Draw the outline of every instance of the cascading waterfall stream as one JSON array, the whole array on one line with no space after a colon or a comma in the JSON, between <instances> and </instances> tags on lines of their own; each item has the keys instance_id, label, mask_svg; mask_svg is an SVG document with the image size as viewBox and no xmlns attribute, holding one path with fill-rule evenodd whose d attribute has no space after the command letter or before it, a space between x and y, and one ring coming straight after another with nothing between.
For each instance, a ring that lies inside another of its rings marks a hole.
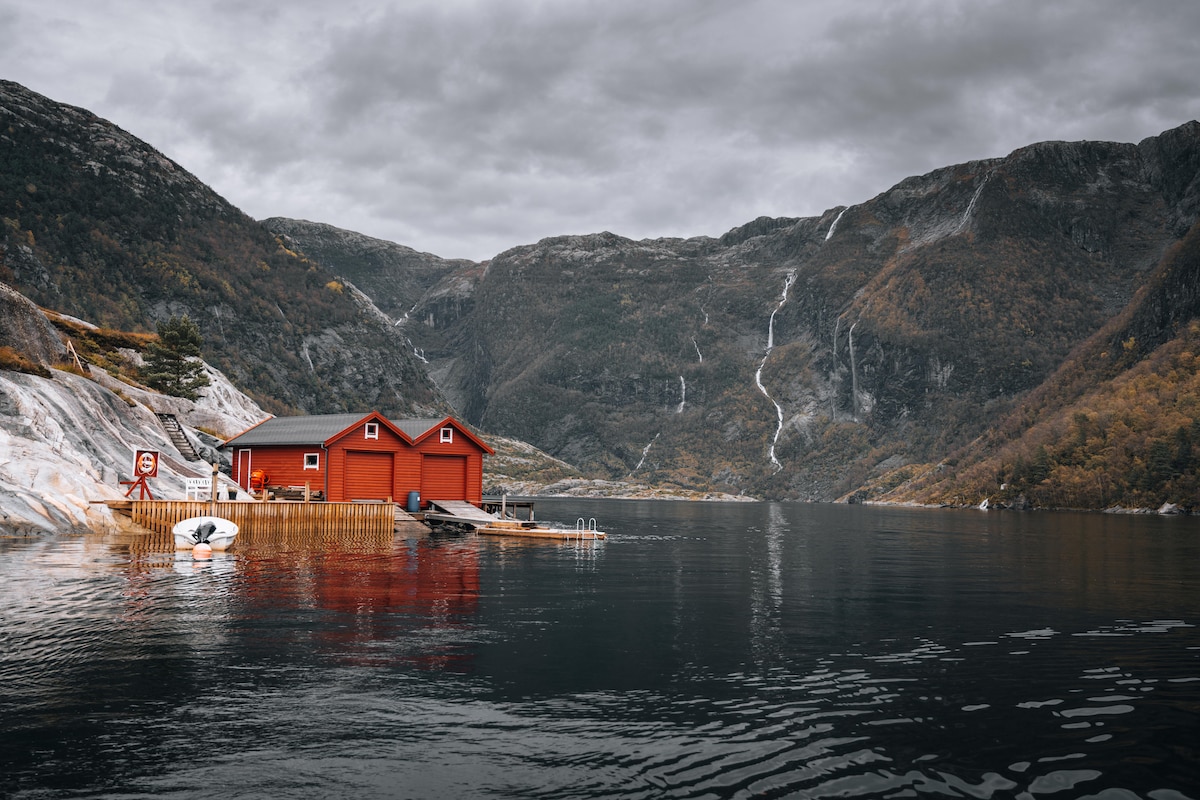
<instances>
[{"instance_id":1,"label":"cascading waterfall stream","mask_svg":"<svg viewBox=\"0 0 1200 800\"><path fill-rule=\"evenodd\" d=\"M649 451L654 443L661 434L661 432L655 434L655 436L645 447L641 453L641 457L638 463L626 476L626 480L630 478L636 472L642 467Z\"/></svg>"},{"instance_id":2,"label":"cascading waterfall stream","mask_svg":"<svg viewBox=\"0 0 1200 800\"><path fill-rule=\"evenodd\" d=\"M854 329L857 325L857 320L850 328L848 335L848 345L851 368L852 416L857 422L858 414L858 385L857 378L855 354L853 342L853 333Z\"/></svg>"},{"instance_id":3,"label":"cascading waterfall stream","mask_svg":"<svg viewBox=\"0 0 1200 800\"><path fill-rule=\"evenodd\" d=\"M970 220L980 196L984 188L990 179L992 173L990 172L985 175L983 180L977 188L972 197L958 225L955 230L955 234L959 233L963 230Z\"/></svg>"},{"instance_id":4,"label":"cascading waterfall stream","mask_svg":"<svg viewBox=\"0 0 1200 800\"><path fill-rule=\"evenodd\" d=\"M840 211L829 228L825 237L825 241L827 241L832 237L839 222L848 209L848 207Z\"/></svg>"},{"instance_id":5,"label":"cascading waterfall stream","mask_svg":"<svg viewBox=\"0 0 1200 800\"><path fill-rule=\"evenodd\" d=\"M416 347L409 338L406 337L405 341L411 348L414 356L423 363L428 364L428 360L425 358L423 349Z\"/></svg>"},{"instance_id":6,"label":"cascading waterfall stream","mask_svg":"<svg viewBox=\"0 0 1200 800\"><path fill-rule=\"evenodd\" d=\"M837 350L838 336L840 328L841 317L839 316L835 321L835 328L833 336L831 352L832 356L832 371L836 373L837 365ZM836 420L836 391L830 391L830 421Z\"/></svg>"},{"instance_id":7,"label":"cascading waterfall stream","mask_svg":"<svg viewBox=\"0 0 1200 800\"><path fill-rule=\"evenodd\" d=\"M762 382L761 378L762 370L774 347L774 323L777 313L787 301L789 292L797 277L796 271L790 271L786 278L780 301L770 317L768 328L768 339L765 353L755 374L755 382L759 390L775 407L777 415L777 428L768 450L769 460L775 467L776 472L782 469L782 465L775 456L775 448L783 428L783 410L781 405L773 399Z\"/></svg>"},{"instance_id":8,"label":"cascading waterfall stream","mask_svg":"<svg viewBox=\"0 0 1200 800\"><path fill-rule=\"evenodd\" d=\"M679 376L681 387L681 399L677 408L675 413L680 414L684 411L686 400L686 384L683 376Z\"/></svg>"}]
</instances>

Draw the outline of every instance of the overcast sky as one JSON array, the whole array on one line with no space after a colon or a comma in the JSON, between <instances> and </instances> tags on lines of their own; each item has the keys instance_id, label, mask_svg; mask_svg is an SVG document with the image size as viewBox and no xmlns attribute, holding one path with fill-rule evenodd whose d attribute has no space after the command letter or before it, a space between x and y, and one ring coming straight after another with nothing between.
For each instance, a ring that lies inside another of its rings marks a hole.
<instances>
[{"instance_id":1,"label":"overcast sky","mask_svg":"<svg viewBox=\"0 0 1200 800\"><path fill-rule=\"evenodd\" d=\"M253 217L286 216L325 222L444 256L482 259L546 236L607 231L630 237L718 235L759 216L807 216L869 199L905 177L967 160L1000 156L1033 141L1092 139L1135 142L1200 116L1200 3L1195 0L1004 0L1000 3L935 0L596 0L285 0L0 0L0 77L107 118L159 149Z\"/></svg>"}]
</instances>

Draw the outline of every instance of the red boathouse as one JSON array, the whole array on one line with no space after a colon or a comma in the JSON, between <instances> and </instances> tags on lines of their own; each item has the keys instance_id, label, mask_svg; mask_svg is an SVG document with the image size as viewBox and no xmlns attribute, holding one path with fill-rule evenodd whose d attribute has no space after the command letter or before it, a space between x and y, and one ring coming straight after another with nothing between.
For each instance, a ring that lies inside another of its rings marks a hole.
<instances>
[{"instance_id":1,"label":"red boathouse","mask_svg":"<svg viewBox=\"0 0 1200 800\"><path fill-rule=\"evenodd\" d=\"M332 502L392 499L403 504L411 491L419 492L423 507L431 500L457 500L481 505L483 456L495 451L454 418L390 420L377 412L365 414L342 414L270 418L227 441L223 447L231 452L234 481L249 490L253 473L260 472L270 487L302 487L306 484Z\"/></svg>"}]
</instances>

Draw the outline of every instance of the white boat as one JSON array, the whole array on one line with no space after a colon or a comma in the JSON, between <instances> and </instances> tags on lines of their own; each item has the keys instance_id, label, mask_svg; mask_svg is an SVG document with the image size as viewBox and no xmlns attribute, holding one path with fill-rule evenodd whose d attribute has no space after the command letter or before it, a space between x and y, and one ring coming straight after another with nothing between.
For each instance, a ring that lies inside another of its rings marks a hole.
<instances>
[{"instance_id":1,"label":"white boat","mask_svg":"<svg viewBox=\"0 0 1200 800\"><path fill-rule=\"evenodd\" d=\"M191 549L197 544L206 543L215 551L222 551L228 548L238 533L238 526L230 520L214 516L199 516L184 519L174 525L172 531L174 537L176 549Z\"/></svg>"}]
</instances>

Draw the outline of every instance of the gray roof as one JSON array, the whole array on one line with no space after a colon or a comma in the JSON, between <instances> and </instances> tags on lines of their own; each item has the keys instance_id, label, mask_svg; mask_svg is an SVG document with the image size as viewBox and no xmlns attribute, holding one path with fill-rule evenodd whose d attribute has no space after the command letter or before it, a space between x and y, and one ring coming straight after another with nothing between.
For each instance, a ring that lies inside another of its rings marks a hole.
<instances>
[{"instance_id":1,"label":"gray roof","mask_svg":"<svg viewBox=\"0 0 1200 800\"><path fill-rule=\"evenodd\" d=\"M322 443L372 415L355 413L322 415L285 417L274 417L227 441L224 446L283 445L313 445ZM413 419L389 420L392 424L414 440L441 422L444 418L432 419Z\"/></svg>"}]
</instances>

